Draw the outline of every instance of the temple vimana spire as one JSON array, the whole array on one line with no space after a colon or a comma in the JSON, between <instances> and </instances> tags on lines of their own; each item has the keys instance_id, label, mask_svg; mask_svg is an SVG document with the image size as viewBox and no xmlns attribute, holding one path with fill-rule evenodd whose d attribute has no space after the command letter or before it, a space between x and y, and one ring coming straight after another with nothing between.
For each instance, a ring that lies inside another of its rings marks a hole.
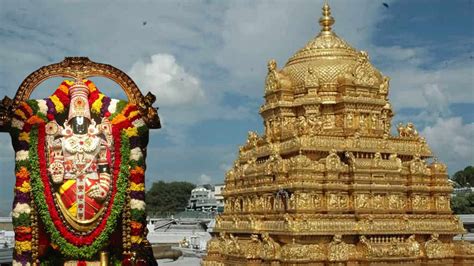
<instances>
[{"instance_id":1,"label":"temple vimana spire","mask_svg":"<svg viewBox=\"0 0 474 266\"><path fill-rule=\"evenodd\" d=\"M264 94L265 102L260 109L265 128L264 135L249 131L247 141L240 149L234 165L225 176L225 211L217 217L213 237L208 243L208 253L202 265L376 265L380 264L441 265L474 265L474 247L465 241L453 242L453 237L464 232L462 223L452 212L450 205L451 185L448 180L446 165L436 160L424 138L419 135L412 123L397 125L398 135L391 135L392 107L388 99L389 77L385 76L371 64L367 52L356 50L331 30L335 20L331 15L330 7L325 3L320 21L321 32L289 59L283 68L279 69L274 59L269 61Z\"/></svg>"}]
</instances>

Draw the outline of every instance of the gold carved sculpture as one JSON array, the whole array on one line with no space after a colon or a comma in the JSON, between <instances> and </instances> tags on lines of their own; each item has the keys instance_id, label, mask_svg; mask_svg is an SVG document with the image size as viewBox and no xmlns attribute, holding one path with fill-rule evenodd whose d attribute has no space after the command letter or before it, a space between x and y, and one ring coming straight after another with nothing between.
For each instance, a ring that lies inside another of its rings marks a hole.
<instances>
[{"instance_id":1,"label":"gold carved sculpture","mask_svg":"<svg viewBox=\"0 0 474 266\"><path fill-rule=\"evenodd\" d=\"M465 232L458 218L453 215L449 204L452 188L448 180L446 166L435 159L431 162L432 152L412 123L398 125L399 134L393 137L390 133L393 111L388 99L390 77L382 75L371 63L367 52L357 51L331 30L334 21L327 3L319 22L322 28L320 33L292 57L282 69L278 69L275 60L269 60L265 91L265 102L259 109L265 125L264 136L249 131L247 143L241 147L236 161L225 177L225 210L216 220L216 226L203 265L329 265L375 265L401 262L413 265L474 265L474 247L466 242L453 242L453 236ZM234 238L228 245L228 233Z\"/></svg>"}]
</instances>

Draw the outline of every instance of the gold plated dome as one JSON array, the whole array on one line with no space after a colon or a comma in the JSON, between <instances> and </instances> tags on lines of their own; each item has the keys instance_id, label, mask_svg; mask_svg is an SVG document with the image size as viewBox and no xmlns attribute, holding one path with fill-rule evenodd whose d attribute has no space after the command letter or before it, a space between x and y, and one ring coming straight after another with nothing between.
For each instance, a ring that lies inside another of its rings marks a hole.
<instances>
[{"instance_id":1,"label":"gold plated dome","mask_svg":"<svg viewBox=\"0 0 474 266\"><path fill-rule=\"evenodd\" d=\"M307 69L311 68L320 81L324 83L336 83L345 77L361 84L369 86L378 86L382 81L382 75L370 64L367 53L363 51L359 52L352 47L344 40L339 37L333 32L331 27L335 21L331 14L330 6L326 3L323 7L323 12L319 22L321 29L320 33L295 54L291 57L282 71L291 80L294 88L303 83L304 73L308 73ZM366 80L360 80L361 77L355 77L356 69L362 67L367 70L370 78L365 77Z\"/></svg>"}]
</instances>

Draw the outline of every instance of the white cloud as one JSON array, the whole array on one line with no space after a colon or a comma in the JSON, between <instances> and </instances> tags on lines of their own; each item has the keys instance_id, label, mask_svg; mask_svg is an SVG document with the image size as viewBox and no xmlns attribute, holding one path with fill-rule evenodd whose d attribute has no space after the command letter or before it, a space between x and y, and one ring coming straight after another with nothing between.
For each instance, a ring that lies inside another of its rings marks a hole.
<instances>
[{"instance_id":1,"label":"white cloud","mask_svg":"<svg viewBox=\"0 0 474 266\"><path fill-rule=\"evenodd\" d=\"M230 107L222 103L222 94L216 92L209 88L202 88L202 83L199 78L192 74L187 72L176 60L175 56L168 54L154 54L147 63L141 60L134 63L129 73L143 91L150 91L156 95L163 129L162 130L166 137L176 145L181 145L186 142L187 136L187 129L191 126L201 121L212 119L238 120L248 118L252 112L245 106Z\"/></svg>"},{"instance_id":2,"label":"white cloud","mask_svg":"<svg viewBox=\"0 0 474 266\"><path fill-rule=\"evenodd\" d=\"M439 118L434 125L425 127L421 133L422 136L426 137L428 143L431 147L435 156L437 156L449 166L451 172L463 169L468 164L474 164L474 151L473 147L474 133L474 123L463 124L462 117L451 117L445 119Z\"/></svg>"},{"instance_id":3,"label":"white cloud","mask_svg":"<svg viewBox=\"0 0 474 266\"><path fill-rule=\"evenodd\" d=\"M389 68L395 65L398 67L402 65L406 67L407 66L418 66L423 63L425 63L429 59L429 55L426 47L403 47L399 45L391 46L375 46L371 45L372 51L371 58L375 61L379 61L381 65Z\"/></svg>"},{"instance_id":4,"label":"white cloud","mask_svg":"<svg viewBox=\"0 0 474 266\"><path fill-rule=\"evenodd\" d=\"M394 118L399 121L409 120L416 123L417 125L422 127L427 125L431 125L437 122L441 118L446 118L451 116L451 112L449 107L450 101L450 96L446 94L443 90L441 90L438 84L426 84L420 89L423 99L428 104L417 113L406 116L398 115Z\"/></svg>"},{"instance_id":5,"label":"white cloud","mask_svg":"<svg viewBox=\"0 0 474 266\"><path fill-rule=\"evenodd\" d=\"M425 100L427 101L427 105L426 109L431 112L446 115L450 114L449 113L449 106L450 96L444 93L437 84L426 84L423 89L422 92L423 95Z\"/></svg>"},{"instance_id":6,"label":"white cloud","mask_svg":"<svg viewBox=\"0 0 474 266\"><path fill-rule=\"evenodd\" d=\"M198 78L187 72L182 66L178 65L174 56L169 54L156 54L151 56L150 62L139 61L134 63L130 71L130 75L137 83L142 90L149 91L159 96L160 106L170 106L179 107L180 105L197 104L203 103L206 99L205 93Z\"/></svg>"},{"instance_id":7,"label":"white cloud","mask_svg":"<svg viewBox=\"0 0 474 266\"><path fill-rule=\"evenodd\" d=\"M219 165L219 169L225 172L231 169L232 165L231 163L223 163Z\"/></svg>"},{"instance_id":8,"label":"white cloud","mask_svg":"<svg viewBox=\"0 0 474 266\"><path fill-rule=\"evenodd\" d=\"M401 66L388 73L392 78L391 97L396 108L409 107L428 107L428 100L424 97L422 88L427 84L432 83L436 83L444 95L450 95L449 99L449 103L473 103L474 99L473 86L474 82L472 65L460 65L445 69L425 70L419 67L405 67Z\"/></svg>"},{"instance_id":9,"label":"white cloud","mask_svg":"<svg viewBox=\"0 0 474 266\"><path fill-rule=\"evenodd\" d=\"M199 178L199 184L203 185L206 184L211 184L212 178L209 176L205 174L201 174Z\"/></svg>"},{"instance_id":10,"label":"white cloud","mask_svg":"<svg viewBox=\"0 0 474 266\"><path fill-rule=\"evenodd\" d=\"M397 109L410 107L419 108L428 108L431 112L434 106L442 102L442 106L435 107L439 111L446 111L449 104L456 103L474 103L474 71L471 60L469 55L461 54L449 61L436 62L436 55L432 52L428 46L416 47L386 46L388 47L372 46L374 51L373 57L380 64L379 68L386 75L391 76L390 89L390 98L393 106Z\"/></svg>"},{"instance_id":11,"label":"white cloud","mask_svg":"<svg viewBox=\"0 0 474 266\"><path fill-rule=\"evenodd\" d=\"M222 47L215 53L216 62L221 66L226 68L231 76L230 87L240 93L254 97L261 97L263 92L263 84L266 72L266 64L269 59L276 58L279 68L283 67L289 57L308 42L312 38L318 34L320 27L317 22L321 14L322 1L233 1L224 13L224 26L221 32L223 43ZM352 1L331 1L332 14L335 19L334 31L354 46L360 49L370 49L369 45L372 35L375 31L377 23L385 17L382 5L369 0L360 0L354 5ZM348 4L352 8L347 8Z\"/></svg>"}]
</instances>

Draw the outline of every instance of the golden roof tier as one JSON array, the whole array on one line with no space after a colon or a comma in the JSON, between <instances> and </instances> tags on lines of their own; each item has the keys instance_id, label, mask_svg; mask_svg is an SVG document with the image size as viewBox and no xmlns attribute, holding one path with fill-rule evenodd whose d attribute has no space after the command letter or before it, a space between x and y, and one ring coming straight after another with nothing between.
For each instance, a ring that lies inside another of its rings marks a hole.
<instances>
[{"instance_id":1,"label":"golden roof tier","mask_svg":"<svg viewBox=\"0 0 474 266\"><path fill-rule=\"evenodd\" d=\"M366 52L358 52L332 31L334 21L329 6L325 3L320 21L321 33L290 58L287 64L280 71L274 59L268 62L268 72L265 83L265 102L260 109L265 128L263 136L250 131L246 144L240 147L238 157L225 177L224 212L217 217L213 237L208 243L208 252L203 265L295 265L299 264L324 265L328 263L362 263L366 265L397 262L451 265L474 262L474 248L466 242L453 242L453 236L464 232L462 224L452 213L450 205L451 186L445 165L435 160L429 163L432 153L424 138L420 137L413 123L397 125L398 136L391 135L391 121L393 114L388 98L389 80L373 67Z\"/></svg>"}]
</instances>

